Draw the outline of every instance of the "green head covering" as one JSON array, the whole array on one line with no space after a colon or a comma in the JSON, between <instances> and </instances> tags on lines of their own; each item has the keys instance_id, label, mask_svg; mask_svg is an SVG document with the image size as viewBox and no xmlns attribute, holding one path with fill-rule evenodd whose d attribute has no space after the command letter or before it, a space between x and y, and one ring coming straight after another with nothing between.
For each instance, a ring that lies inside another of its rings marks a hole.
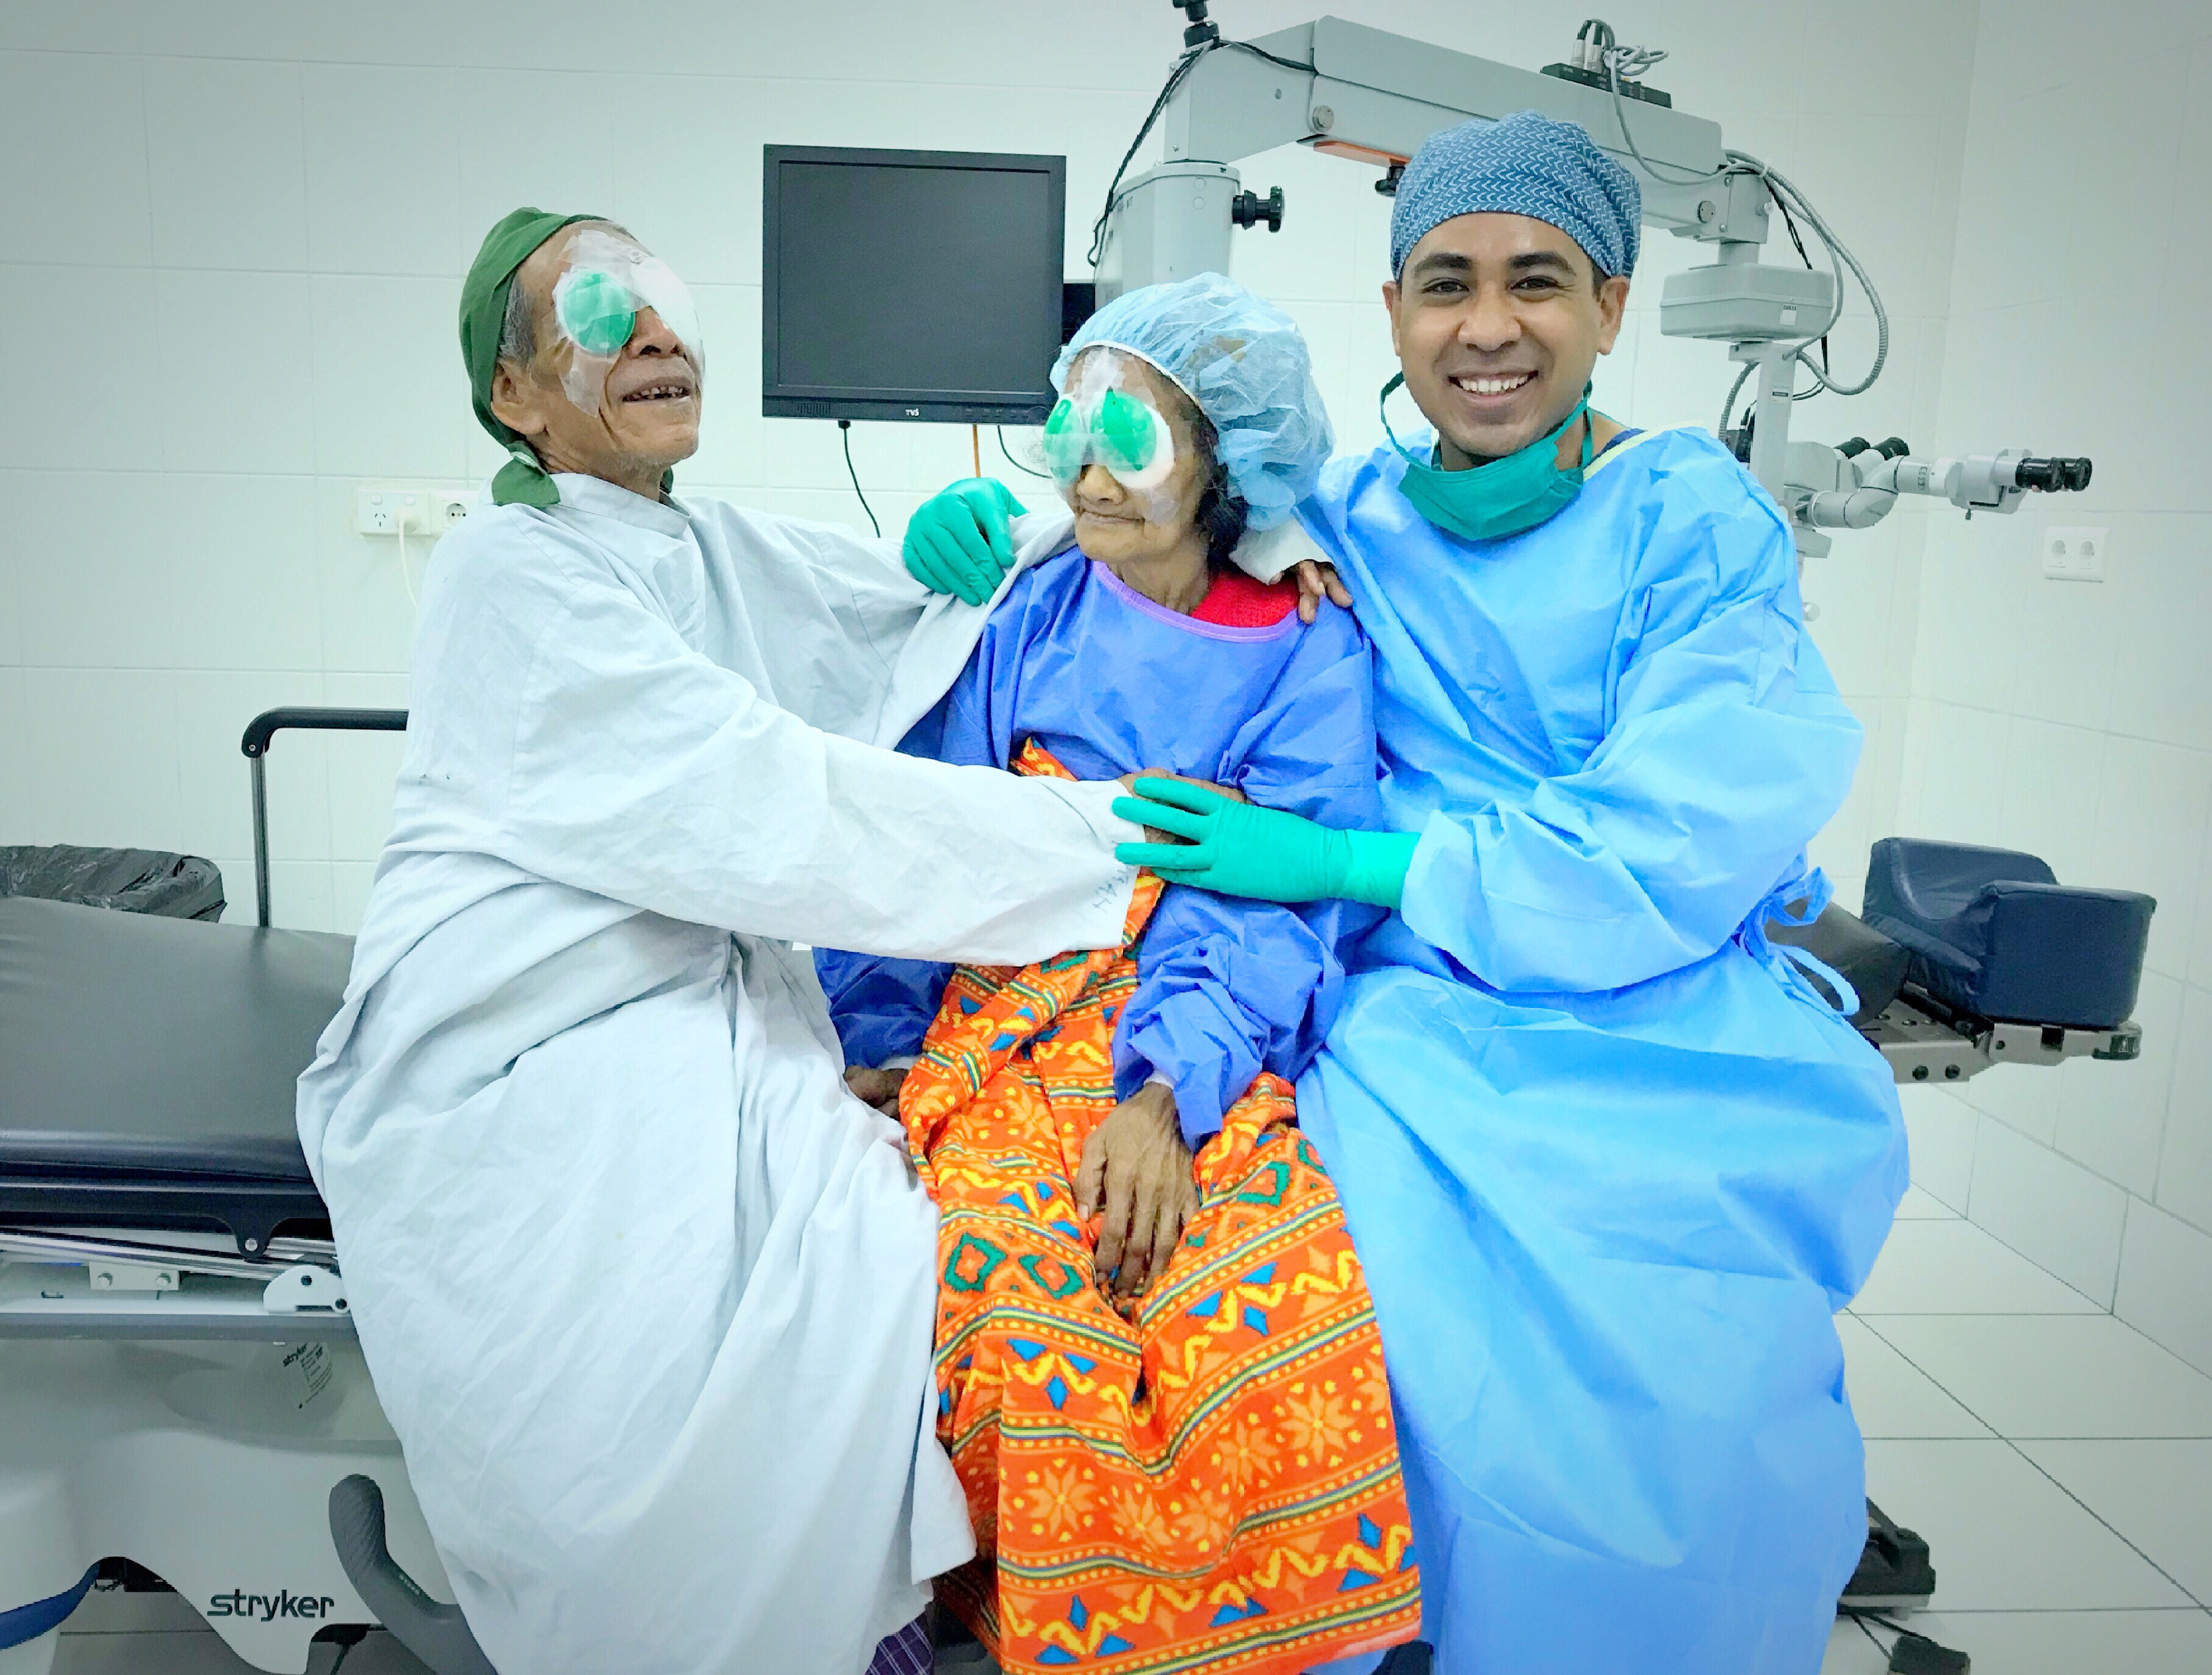
<instances>
[{"instance_id":1,"label":"green head covering","mask_svg":"<svg viewBox=\"0 0 2212 1675\"><path fill-rule=\"evenodd\" d=\"M518 268L558 230L574 222L605 219L588 215L562 215L522 207L504 216L487 234L464 282L459 308L459 339L471 383L474 410L483 427L515 455L494 477L492 489L495 504L522 504L546 509L558 503L558 490L538 464L526 440L495 417L489 402L510 291Z\"/></svg>"}]
</instances>

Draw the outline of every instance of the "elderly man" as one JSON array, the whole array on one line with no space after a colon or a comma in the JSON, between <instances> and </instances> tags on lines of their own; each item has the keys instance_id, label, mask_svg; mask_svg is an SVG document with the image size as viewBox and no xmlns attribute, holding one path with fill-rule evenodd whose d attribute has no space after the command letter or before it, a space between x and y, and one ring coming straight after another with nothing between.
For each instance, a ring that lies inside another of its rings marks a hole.
<instances>
[{"instance_id":1,"label":"elderly man","mask_svg":"<svg viewBox=\"0 0 2212 1675\"><path fill-rule=\"evenodd\" d=\"M514 451L483 509L441 546L416 646L407 761L344 1004L300 1086L300 1132L331 1214L363 1346L449 1577L483 1649L507 1672L856 1675L872 1660L913 1667L927 1580L973 1553L962 1494L928 1423L935 1218L893 1122L852 1097L805 943L996 963L1119 943L1133 877L1110 850L1138 832L1109 811L1118 785L1061 783L927 762L858 741L898 737L960 671L983 613L925 593L886 543L667 494L669 469L696 446L704 368L690 300L671 272L608 222L520 210L492 229L464 288L460 334L480 419Z\"/></svg>"},{"instance_id":2,"label":"elderly man","mask_svg":"<svg viewBox=\"0 0 2212 1675\"><path fill-rule=\"evenodd\" d=\"M1861 735L1802 626L1791 537L1771 500L1709 433L1629 430L1587 408L1589 373L1618 333L1640 230L1639 189L1579 128L1529 113L1436 135L1407 168L1394 209L1387 306L1403 385L1435 431L1331 464L1301 517L1347 580L1374 647L1385 832L1339 831L1152 778L1122 810L1197 843L1123 849L1174 880L1280 901L1351 896L1395 910L1345 962L1351 979L1326 1048L1298 1086L1302 1118L1338 1185L1374 1296L1395 1396L1424 1582L1425 1628L1448 1675L1812 1675L1864 1533L1861 1452L1832 1315L1863 1283L1905 1182L1902 1121L1886 1065L1766 939L1769 919L1825 896L1802 853L1847 792Z\"/></svg>"}]
</instances>

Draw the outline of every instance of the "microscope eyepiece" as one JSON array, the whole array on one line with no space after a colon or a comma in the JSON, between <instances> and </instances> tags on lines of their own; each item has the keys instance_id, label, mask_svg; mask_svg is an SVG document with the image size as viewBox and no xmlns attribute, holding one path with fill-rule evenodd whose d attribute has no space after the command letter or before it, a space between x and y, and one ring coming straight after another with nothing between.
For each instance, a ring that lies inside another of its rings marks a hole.
<instances>
[{"instance_id":1,"label":"microscope eyepiece","mask_svg":"<svg viewBox=\"0 0 2212 1675\"><path fill-rule=\"evenodd\" d=\"M2018 461L2014 467L2014 480L2019 488L2050 492L2085 490L2091 482L2092 461L2085 457L2027 457Z\"/></svg>"}]
</instances>

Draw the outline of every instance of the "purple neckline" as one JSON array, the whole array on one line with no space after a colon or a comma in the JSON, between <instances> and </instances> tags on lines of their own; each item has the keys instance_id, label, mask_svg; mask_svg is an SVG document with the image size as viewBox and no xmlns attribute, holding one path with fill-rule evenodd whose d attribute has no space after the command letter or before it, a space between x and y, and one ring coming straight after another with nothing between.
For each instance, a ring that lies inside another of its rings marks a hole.
<instances>
[{"instance_id":1,"label":"purple neckline","mask_svg":"<svg viewBox=\"0 0 2212 1675\"><path fill-rule=\"evenodd\" d=\"M1205 638L1232 642L1257 643L1284 636L1302 626L1294 609L1279 622L1262 627L1249 627L1209 622L1172 610L1133 589L1100 561L1087 560L1093 577L1138 611Z\"/></svg>"}]
</instances>

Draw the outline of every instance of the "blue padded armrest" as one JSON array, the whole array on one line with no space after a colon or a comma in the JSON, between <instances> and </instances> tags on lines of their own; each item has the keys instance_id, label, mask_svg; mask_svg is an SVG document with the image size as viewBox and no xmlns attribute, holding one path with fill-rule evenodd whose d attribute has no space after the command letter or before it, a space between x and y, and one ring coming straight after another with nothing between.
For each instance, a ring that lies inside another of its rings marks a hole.
<instances>
[{"instance_id":1,"label":"blue padded armrest","mask_svg":"<svg viewBox=\"0 0 2212 1675\"><path fill-rule=\"evenodd\" d=\"M2106 1029L2128 1020L2136 1002L2154 900L2139 893L2063 887L2044 861L2018 852L1893 837L1874 846L1864 898L1865 922L1911 950L1910 980L1948 1004L1990 1020Z\"/></svg>"},{"instance_id":2,"label":"blue padded armrest","mask_svg":"<svg viewBox=\"0 0 2212 1675\"><path fill-rule=\"evenodd\" d=\"M1896 998L1910 975L1911 951L1832 902L1808 925L1795 925L1781 920L1768 921L1765 932L1771 942L1802 948L1840 974L1856 992L1860 1005L1850 1022L1862 1028L1872 1023ZM1808 978L1832 1004L1840 1004L1840 998L1823 978L1808 972Z\"/></svg>"}]
</instances>

